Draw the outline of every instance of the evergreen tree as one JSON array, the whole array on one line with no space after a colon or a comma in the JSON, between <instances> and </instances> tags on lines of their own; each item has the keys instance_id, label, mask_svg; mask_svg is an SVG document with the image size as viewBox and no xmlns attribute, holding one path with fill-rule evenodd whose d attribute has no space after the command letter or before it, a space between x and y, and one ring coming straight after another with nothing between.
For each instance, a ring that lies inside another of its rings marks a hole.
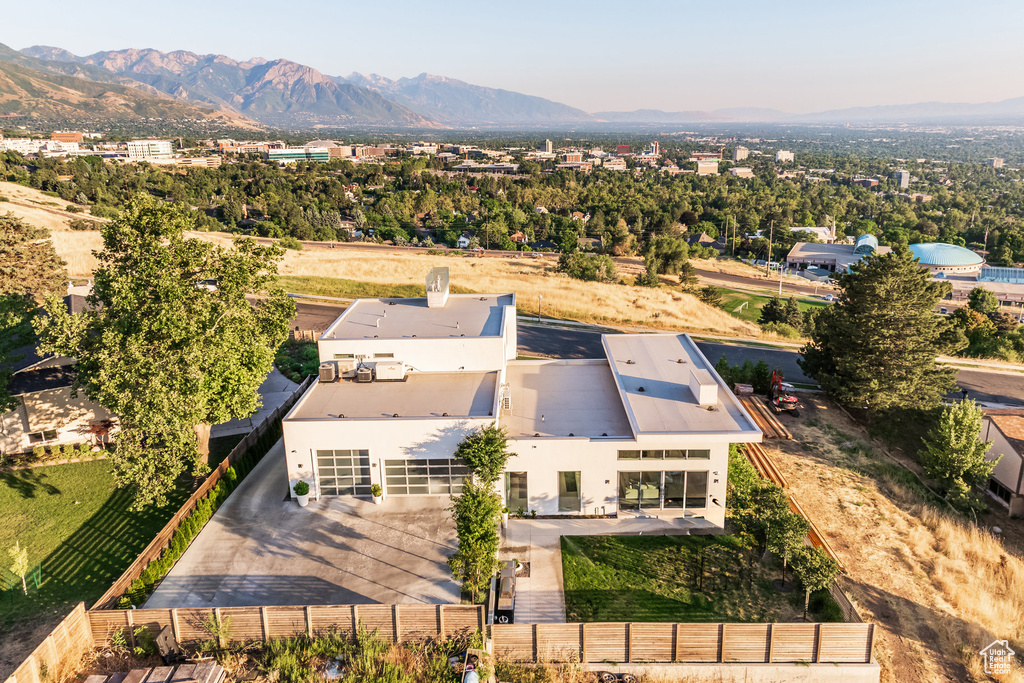
<instances>
[{"instance_id":1,"label":"evergreen tree","mask_svg":"<svg viewBox=\"0 0 1024 683\"><path fill-rule=\"evenodd\" d=\"M985 455L992 445L991 441L983 442L978 439L982 423L982 413L973 400L965 400L944 408L938 422L925 439L919 456L927 474L939 482L948 499L956 506L962 508L969 506L971 486L987 481L999 459L987 460Z\"/></svg>"},{"instance_id":2,"label":"evergreen tree","mask_svg":"<svg viewBox=\"0 0 1024 683\"><path fill-rule=\"evenodd\" d=\"M698 299L702 302L710 306L721 308L725 302L719 289L712 285L708 285L701 288L698 293Z\"/></svg>"},{"instance_id":3,"label":"evergreen tree","mask_svg":"<svg viewBox=\"0 0 1024 683\"><path fill-rule=\"evenodd\" d=\"M699 285L699 280L694 267L688 260L680 266L679 273L679 278L681 286L684 291L693 292Z\"/></svg>"},{"instance_id":4,"label":"evergreen tree","mask_svg":"<svg viewBox=\"0 0 1024 683\"><path fill-rule=\"evenodd\" d=\"M800 330L803 322L803 318L797 301L795 297L790 297L785 307L783 322L791 326L796 330Z\"/></svg>"},{"instance_id":5,"label":"evergreen tree","mask_svg":"<svg viewBox=\"0 0 1024 683\"><path fill-rule=\"evenodd\" d=\"M762 325L780 322L787 322L786 309L780 298L775 296L762 306L758 323Z\"/></svg>"},{"instance_id":6,"label":"evergreen tree","mask_svg":"<svg viewBox=\"0 0 1024 683\"><path fill-rule=\"evenodd\" d=\"M955 370L937 366L937 355L949 350L944 321L932 311L948 290L949 284L932 281L927 270L920 268L908 248L898 245L891 253L866 256L838 279L842 291L836 304L819 311L810 341L803 349L799 364L806 374L815 378L830 395L844 405L869 408L876 411L894 407L928 409L936 406L954 384Z\"/></svg>"}]
</instances>

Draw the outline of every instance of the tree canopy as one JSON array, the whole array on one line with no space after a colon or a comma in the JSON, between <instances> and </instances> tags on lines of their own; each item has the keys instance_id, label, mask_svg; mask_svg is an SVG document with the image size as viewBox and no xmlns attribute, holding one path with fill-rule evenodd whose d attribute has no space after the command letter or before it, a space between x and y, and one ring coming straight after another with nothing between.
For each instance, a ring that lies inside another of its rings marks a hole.
<instances>
[{"instance_id":1,"label":"tree canopy","mask_svg":"<svg viewBox=\"0 0 1024 683\"><path fill-rule=\"evenodd\" d=\"M9 213L0 217L0 413L6 412L18 404L8 391L12 375L10 365L20 359L15 350L33 343L35 338L31 322L36 310L47 296L60 296L66 291L67 279L64 262L56 253L47 230L33 226Z\"/></svg>"},{"instance_id":2,"label":"tree canopy","mask_svg":"<svg viewBox=\"0 0 1024 683\"><path fill-rule=\"evenodd\" d=\"M816 379L831 396L846 406L879 410L895 407L925 409L935 407L954 385L955 370L937 366L938 354L952 351L945 322L932 310L948 290L949 284L932 281L927 270L920 268L907 247L898 246L890 253L869 255L837 279L841 290L837 303L817 314L809 342L802 350L799 362L805 373Z\"/></svg>"},{"instance_id":3,"label":"tree canopy","mask_svg":"<svg viewBox=\"0 0 1024 683\"><path fill-rule=\"evenodd\" d=\"M77 358L76 387L119 416L121 427L113 462L118 484L134 489L137 506L163 502L178 476L187 470L203 473L210 425L253 414L261 404L257 389L270 371L276 349L284 340L295 305L275 283L280 250L241 238L229 249L183 235L193 224L188 210L141 195L129 201L117 219L103 228L103 243L89 310L72 315L55 296L46 300L46 315L37 321L41 350ZM215 289L197 286L204 279L215 279ZM252 304L245 297L258 297Z\"/></svg>"},{"instance_id":4,"label":"tree canopy","mask_svg":"<svg viewBox=\"0 0 1024 683\"><path fill-rule=\"evenodd\" d=\"M972 503L971 487L987 480L999 459L986 460L986 454L993 442L978 440L982 424L982 413L973 400L965 400L944 408L938 422L928 434L919 454L927 475L938 481L947 497L954 506L963 509Z\"/></svg>"}]
</instances>

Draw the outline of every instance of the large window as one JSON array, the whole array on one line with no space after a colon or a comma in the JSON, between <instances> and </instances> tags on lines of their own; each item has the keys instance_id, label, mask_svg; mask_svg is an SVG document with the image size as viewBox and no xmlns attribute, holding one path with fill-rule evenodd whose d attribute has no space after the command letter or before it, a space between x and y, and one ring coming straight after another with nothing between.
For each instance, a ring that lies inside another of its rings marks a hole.
<instances>
[{"instance_id":1,"label":"large window","mask_svg":"<svg viewBox=\"0 0 1024 683\"><path fill-rule=\"evenodd\" d=\"M506 505L513 514L525 513L529 512L529 503L527 481L527 473L523 472L507 472L505 476L506 494Z\"/></svg>"},{"instance_id":2,"label":"large window","mask_svg":"<svg viewBox=\"0 0 1024 683\"><path fill-rule=\"evenodd\" d=\"M461 492L463 483L470 473L463 461L451 458L435 459L385 460L385 481L387 493L393 495L457 494Z\"/></svg>"},{"instance_id":3,"label":"large window","mask_svg":"<svg viewBox=\"0 0 1024 683\"><path fill-rule=\"evenodd\" d=\"M707 505L707 494L708 472L697 472L667 471L669 472L619 472L619 507L626 510L657 509L704 509Z\"/></svg>"},{"instance_id":4,"label":"large window","mask_svg":"<svg viewBox=\"0 0 1024 683\"><path fill-rule=\"evenodd\" d=\"M580 490L581 478L581 472L558 472L559 501L559 512L579 512L581 509L581 494Z\"/></svg>"},{"instance_id":5,"label":"large window","mask_svg":"<svg viewBox=\"0 0 1024 683\"><path fill-rule=\"evenodd\" d=\"M371 482L368 450L316 450L320 487L320 494L325 495L369 495Z\"/></svg>"},{"instance_id":6,"label":"large window","mask_svg":"<svg viewBox=\"0 0 1024 683\"><path fill-rule=\"evenodd\" d=\"M618 460L653 460L692 459L706 460L710 459L710 449L652 449L650 450L622 450L618 451Z\"/></svg>"}]
</instances>

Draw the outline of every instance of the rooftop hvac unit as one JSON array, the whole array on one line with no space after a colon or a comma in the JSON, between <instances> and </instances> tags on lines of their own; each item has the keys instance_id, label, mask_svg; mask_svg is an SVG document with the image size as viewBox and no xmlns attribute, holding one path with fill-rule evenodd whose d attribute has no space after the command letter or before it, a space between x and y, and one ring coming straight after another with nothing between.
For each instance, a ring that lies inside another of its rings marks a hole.
<instances>
[{"instance_id":1,"label":"rooftop hvac unit","mask_svg":"<svg viewBox=\"0 0 1024 683\"><path fill-rule=\"evenodd\" d=\"M377 361L375 369L375 377L377 381L404 381L406 378L404 362L398 361Z\"/></svg>"},{"instance_id":2,"label":"rooftop hvac unit","mask_svg":"<svg viewBox=\"0 0 1024 683\"><path fill-rule=\"evenodd\" d=\"M361 366L356 371L355 381L359 383L368 383L373 381L373 372L371 368L365 366Z\"/></svg>"},{"instance_id":3,"label":"rooftop hvac unit","mask_svg":"<svg viewBox=\"0 0 1024 683\"><path fill-rule=\"evenodd\" d=\"M332 362L324 362L319 365L319 381L322 383L329 383L337 381L337 373L335 364Z\"/></svg>"}]
</instances>

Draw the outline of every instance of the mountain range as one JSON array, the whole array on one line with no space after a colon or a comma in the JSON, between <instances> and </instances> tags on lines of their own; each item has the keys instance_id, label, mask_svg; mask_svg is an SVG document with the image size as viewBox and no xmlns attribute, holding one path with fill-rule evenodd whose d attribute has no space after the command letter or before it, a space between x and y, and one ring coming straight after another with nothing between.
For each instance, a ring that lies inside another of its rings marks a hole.
<instances>
[{"instance_id":1,"label":"mountain range","mask_svg":"<svg viewBox=\"0 0 1024 683\"><path fill-rule=\"evenodd\" d=\"M166 116L231 117L243 124L252 121L277 127L366 126L405 128L600 128L696 123L1020 123L1024 118L1024 97L982 104L936 102L851 108L802 114L759 108L671 111L651 110L589 112L544 98L424 73L415 77L392 80L376 74L327 75L314 68L288 60L255 58L241 61L222 55L201 55L186 51L161 52L153 49L122 49L79 56L59 47L33 46L18 52L0 44L0 111L57 112L87 105L112 116L141 116L162 111Z\"/></svg>"}]
</instances>

